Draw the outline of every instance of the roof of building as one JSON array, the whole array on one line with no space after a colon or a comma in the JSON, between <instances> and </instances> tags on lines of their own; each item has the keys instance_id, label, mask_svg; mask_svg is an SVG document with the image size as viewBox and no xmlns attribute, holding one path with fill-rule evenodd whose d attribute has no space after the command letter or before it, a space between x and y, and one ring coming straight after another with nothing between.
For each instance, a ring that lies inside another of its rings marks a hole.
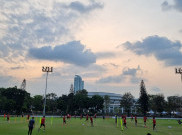
<instances>
[{"instance_id":1,"label":"roof of building","mask_svg":"<svg viewBox=\"0 0 182 135\"><path fill-rule=\"evenodd\" d=\"M102 92L88 92L88 96L98 95L103 96L107 95L113 97L123 97L121 96L123 95L114 93Z\"/></svg>"}]
</instances>

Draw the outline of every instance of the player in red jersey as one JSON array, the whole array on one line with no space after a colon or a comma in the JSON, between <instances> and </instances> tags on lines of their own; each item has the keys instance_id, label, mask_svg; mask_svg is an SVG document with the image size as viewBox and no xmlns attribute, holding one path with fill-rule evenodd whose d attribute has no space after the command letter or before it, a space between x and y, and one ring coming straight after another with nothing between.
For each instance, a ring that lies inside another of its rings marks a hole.
<instances>
[{"instance_id":1,"label":"player in red jersey","mask_svg":"<svg viewBox=\"0 0 182 135\"><path fill-rule=\"evenodd\" d=\"M153 130L156 129L156 120L154 116L153 119Z\"/></svg>"},{"instance_id":2,"label":"player in red jersey","mask_svg":"<svg viewBox=\"0 0 182 135\"><path fill-rule=\"evenodd\" d=\"M126 116L125 118L124 116L123 121L125 128L127 128L126 121Z\"/></svg>"},{"instance_id":3,"label":"player in red jersey","mask_svg":"<svg viewBox=\"0 0 182 135\"><path fill-rule=\"evenodd\" d=\"M41 120L41 124L39 130L40 130L43 125L44 129L45 132L45 116L43 116L43 118Z\"/></svg>"},{"instance_id":4,"label":"player in red jersey","mask_svg":"<svg viewBox=\"0 0 182 135\"><path fill-rule=\"evenodd\" d=\"M95 112L94 118L96 119L96 114Z\"/></svg>"},{"instance_id":5,"label":"player in red jersey","mask_svg":"<svg viewBox=\"0 0 182 135\"><path fill-rule=\"evenodd\" d=\"M147 118L145 115L143 119L144 121L144 125L146 128L146 124Z\"/></svg>"},{"instance_id":6,"label":"player in red jersey","mask_svg":"<svg viewBox=\"0 0 182 135\"><path fill-rule=\"evenodd\" d=\"M7 115L7 121L11 120L10 119L10 115L8 113Z\"/></svg>"},{"instance_id":7,"label":"player in red jersey","mask_svg":"<svg viewBox=\"0 0 182 135\"><path fill-rule=\"evenodd\" d=\"M91 125L93 128L93 119L90 115L90 119Z\"/></svg>"},{"instance_id":8,"label":"player in red jersey","mask_svg":"<svg viewBox=\"0 0 182 135\"><path fill-rule=\"evenodd\" d=\"M66 119L64 115L63 120L63 125L66 125Z\"/></svg>"},{"instance_id":9,"label":"player in red jersey","mask_svg":"<svg viewBox=\"0 0 182 135\"><path fill-rule=\"evenodd\" d=\"M88 121L88 113L86 116L86 121Z\"/></svg>"},{"instance_id":10,"label":"player in red jersey","mask_svg":"<svg viewBox=\"0 0 182 135\"><path fill-rule=\"evenodd\" d=\"M133 121L133 115L131 113L131 121Z\"/></svg>"},{"instance_id":11,"label":"player in red jersey","mask_svg":"<svg viewBox=\"0 0 182 135\"><path fill-rule=\"evenodd\" d=\"M137 126L137 116L135 114L135 126Z\"/></svg>"},{"instance_id":12,"label":"player in red jersey","mask_svg":"<svg viewBox=\"0 0 182 135\"><path fill-rule=\"evenodd\" d=\"M29 120L30 116L28 113L27 118L27 122Z\"/></svg>"}]
</instances>

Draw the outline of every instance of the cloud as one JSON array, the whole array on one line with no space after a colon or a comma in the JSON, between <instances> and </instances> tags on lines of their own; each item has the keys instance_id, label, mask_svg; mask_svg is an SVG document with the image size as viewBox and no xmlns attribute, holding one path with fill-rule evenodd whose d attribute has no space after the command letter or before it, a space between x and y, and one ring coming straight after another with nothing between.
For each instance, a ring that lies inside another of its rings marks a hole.
<instances>
[{"instance_id":1,"label":"cloud","mask_svg":"<svg viewBox=\"0 0 182 135\"><path fill-rule=\"evenodd\" d=\"M139 55L151 56L152 55L156 57L156 59L157 59L164 62L166 66L177 66L182 65L182 60L181 62L182 56L182 52L181 54L180 50L182 46L182 45L180 41L172 41L166 38L167 37L152 36L149 36L142 40L144 41L138 41L134 43L128 42L126 42L122 45L124 45L126 49L130 50L136 54Z\"/></svg>"},{"instance_id":2,"label":"cloud","mask_svg":"<svg viewBox=\"0 0 182 135\"><path fill-rule=\"evenodd\" d=\"M161 92L161 89L157 87L152 87L151 90L155 92Z\"/></svg>"},{"instance_id":3,"label":"cloud","mask_svg":"<svg viewBox=\"0 0 182 135\"><path fill-rule=\"evenodd\" d=\"M24 69L24 67L18 66L16 67L11 67L10 69L14 70L23 69Z\"/></svg>"},{"instance_id":4,"label":"cloud","mask_svg":"<svg viewBox=\"0 0 182 135\"><path fill-rule=\"evenodd\" d=\"M112 52L97 52L96 55L98 59L101 59L112 58L116 56L116 54Z\"/></svg>"},{"instance_id":5,"label":"cloud","mask_svg":"<svg viewBox=\"0 0 182 135\"><path fill-rule=\"evenodd\" d=\"M173 0L174 2L174 4L172 5L170 4L166 1L165 1L161 4L162 10L166 11L167 10L174 9L180 12L182 12L182 1L180 0Z\"/></svg>"},{"instance_id":6,"label":"cloud","mask_svg":"<svg viewBox=\"0 0 182 135\"><path fill-rule=\"evenodd\" d=\"M110 76L102 78L96 81L98 83L120 83L124 81L125 79L125 77L121 75L117 75L119 76Z\"/></svg>"},{"instance_id":7,"label":"cloud","mask_svg":"<svg viewBox=\"0 0 182 135\"><path fill-rule=\"evenodd\" d=\"M26 52L29 48L46 45L59 43L63 41L70 41L70 39L74 39L74 32L80 25L84 20L81 18L89 17L91 12L97 9L102 9L103 5L97 2L93 1L89 1L87 5L80 2L60 2L56 0L41 1L39 2L32 0L18 0L14 1L10 0L0 0L0 19L1 17L0 24L0 58L7 59L11 59L11 58L15 59L12 54L19 56L25 56Z\"/></svg>"},{"instance_id":8,"label":"cloud","mask_svg":"<svg viewBox=\"0 0 182 135\"><path fill-rule=\"evenodd\" d=\"M103 8L103 4L95 2L96 1L89 1L92 2L88 5L85 5L82 3L78 1L73 1L75 2L72 2L68 5L66 5L63 7L77 11L81 13L86 13L96 9Z\"/></svg>"},{"instance_id":9,"label":"cloud","mask_svg":"<svg viewBox=\"0 0 182 135\"><path fill-rule=\"evenodd\" d=\"M61 61L67 63L76 65L81 66L87 66L96 62L96 58L95 54L91 52L91 50L84 48L86 47L79 42L81 41L74 41L70 42L66 43L68 44L58 45L53 48L50 46L43 47L39 48L31 48L29 51L29 56L33 57L33 58L46 60Z\"/></svg>"},{"instance_id":10,"label":"cloud","mask_svg":"<svg viewBox=\"0 0 182 135\"><path fill-rule=\"evenodd\" d=\"M95 82L100 83L117 83L126 82L127 80L131 83L135 84L140 82L142 79L140 76L143 74L142 70L139 65L137 68L124 68L122 72L122 74L115 76L110 76L102 78L101 78Z\"/></svg>"}]
</instances>

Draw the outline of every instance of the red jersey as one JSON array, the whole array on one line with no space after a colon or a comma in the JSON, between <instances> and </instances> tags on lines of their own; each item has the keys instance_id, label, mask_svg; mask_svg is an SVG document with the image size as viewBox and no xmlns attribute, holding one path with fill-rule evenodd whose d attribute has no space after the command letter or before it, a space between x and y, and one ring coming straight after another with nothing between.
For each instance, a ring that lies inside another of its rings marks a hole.
<instances>
[{"instance_id":1,"label":"red jersey","mask_svg":"<svg viewBox=\"0 0 182 135\"><path fill-rule=\"evenodd\" d=\"M4 114L4 119L6 116L6 114Z\"/></svg>"},{"instance_id":2,"label":"red jersey","mask_svg":"<svg viewBox=\"0 0 182 135\"><path fill-rule=\"evenodd\" d=\"M45 124L45 119L44 116L41 120L41 124Z\"/></svg>"},{"instance_id":3,"label":"red jersey","mask_svg":"<svg viewBox=\"0 0 182 135\"><path fill-rule=\"evenodd\" d=\"M96 114L95 113L94 118L96 118Z\"/></svg>"},{"instance_id":4,"label":"red jersey","mask_svg":"<svg viewBox=\"0 0 182 135\"><path fill-rule=\"evenodd\" d=\"M86 117L86 120L88 120L88 114Z\"/></svg>"},{"instance_id":5,"label":"red jersey","mask_svg":"<svg viewBox=\"0 0 182 135\"><path fill-rule=\"evenodd\" d=\"M144 122L146 122L147 118L148 117L144 116Z\"/></svg>"},{"instance_id":6,"label":"red jersey","mask_svg":"<svg viewBox=\"0 0 182 135\"><path fill-rule=\"evenodd\" d=\"M126 118L123 119L125 124L126 124Z\"/></svg>"},{"instance_id":7,"label":"red jersey","mask_svg":"<svg viewBox=\"0 0 182 135\"><path fill-rule=\"evenodd\" d=\"M153 124L156 124L156 120L154 118L153 120Z\"/></svg>"},{"instance_id":8,"label":"red jersey","mask_svg":"<svg viewBox=\"0 0 182 135\"><path fill-rule=\"evenodd\" d=\"M93 118L91 116L90 119L91 123L93 123Z\"/></svg>"}]
</instances>

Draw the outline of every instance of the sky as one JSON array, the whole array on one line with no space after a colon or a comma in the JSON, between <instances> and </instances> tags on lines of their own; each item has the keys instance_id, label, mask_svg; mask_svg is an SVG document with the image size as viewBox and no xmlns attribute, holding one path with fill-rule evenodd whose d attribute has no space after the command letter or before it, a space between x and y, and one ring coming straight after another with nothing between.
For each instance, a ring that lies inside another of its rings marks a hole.
<instances>
[{"instance_id":1,"label":"sky","mask_svg":"<svg viewBox=\"0 0 182 135\"><path fill-rule=\"evenodd\" d=\"M89 92L109 92L123 94L127 92L131 92L135 98L139 98L140 84L141 80L144 80L145 86L148 94L163 94L166 96L181 95L182 83L180 79L180 74L175 74L175 68L182 68L182 24L182 0L86 0L48 0L44 1L36 0L0 0L0 87L20 87L23 79L26 79L26 91L34 95L44 93L45 87L46 73L42 71L42 66L46 66L53 67L53 72L48 74L48 93L54 92L59 96L69 93L70 85L73 84L75 75L80 75L85 83L85 89Z\"/></svg>"}]
</instances>

